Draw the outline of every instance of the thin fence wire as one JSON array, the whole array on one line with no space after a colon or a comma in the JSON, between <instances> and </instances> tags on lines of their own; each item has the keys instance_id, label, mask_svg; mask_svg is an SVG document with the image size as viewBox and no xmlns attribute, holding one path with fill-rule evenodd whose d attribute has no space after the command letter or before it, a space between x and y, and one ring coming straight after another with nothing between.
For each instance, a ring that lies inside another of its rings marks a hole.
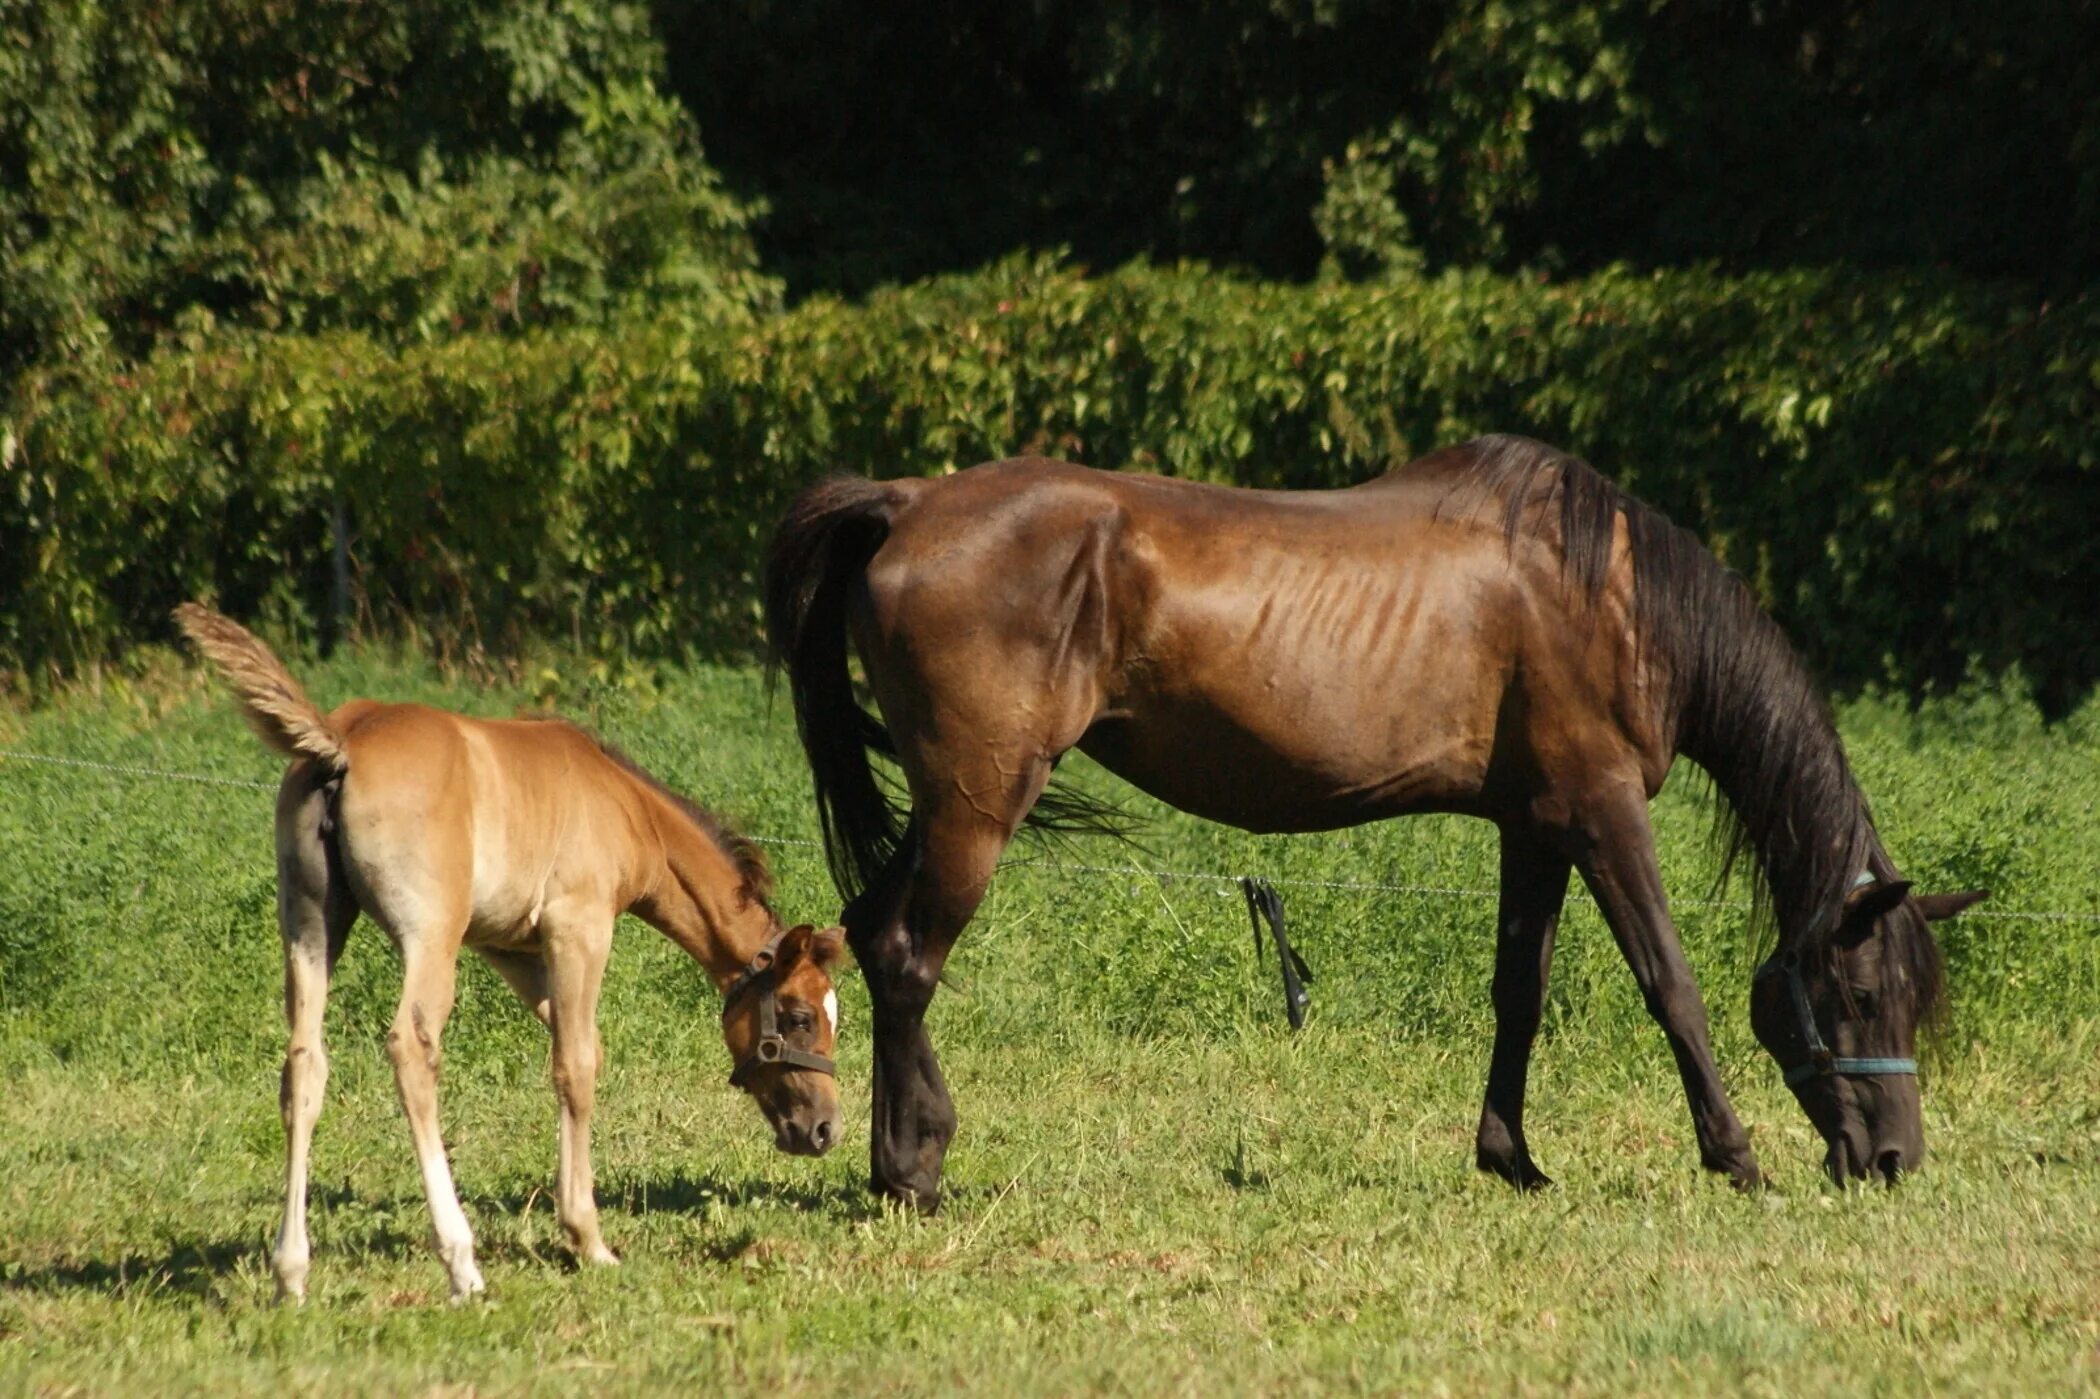
<instances>
[{"instance_id":1,"label":"thin fence wire","mask_svg":"<svg viewBox=\"0 0 2100 1399\"><path fill-rule=\"evenodd\" d=\"M1237 893L1242 875L1223 871L1152 869L1133 864L1114 866L1059 861L1046 856L1012 856L1000 862L1000 868L1032 868L1052 873L1133 878L1212 885L1221 893ZM86 770L117 777L178 782L274 792L275 782L113 763L11 749L0 749L0 759ZM1479 900L1498 899L1499 889L1260 876L1275 887ZM2100 924L2100 911L2052 910L1974 910L1963 913L1964 918L2031 922ZM1672 899L1672 906L1747 911L1751 906L1742 900ZM767 847L821 848L821 843L813 839L754 834L749 838Z\"/></svg>"}]
</instances>

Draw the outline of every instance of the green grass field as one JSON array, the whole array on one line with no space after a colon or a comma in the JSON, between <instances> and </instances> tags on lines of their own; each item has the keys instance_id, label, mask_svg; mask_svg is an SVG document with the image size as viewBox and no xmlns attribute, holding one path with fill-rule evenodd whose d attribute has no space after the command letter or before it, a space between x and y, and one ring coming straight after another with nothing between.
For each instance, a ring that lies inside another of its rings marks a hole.
<instances>
[{"instance_id":1,"label":"green grass field","mask_svg":"<svg viewBox=\"0 0 2100 1399\"><path fill-rule=\"evenodd\" d=\"M446 1048L442 1117L491 1290L488 1304L450 1309L380 1040L398 984L391 951L368 923L353 934L328 1015L334 1073L316 1141L311 1302L275 1308L267 1259L280 1193L278 969L268 793L0 760L0 1390L579 1392L659 1387L777 1393L823 1391L2061 1393L2100 1385L2100 706L2047 730L2019 703L1983 693L1915 715L1864 703L1843 715L1849 745L1895 857L1924 888L1993 887L1992 910L2084 910L2087 921L1968 918L1945 931L1955 1009L1925 1061L1929 1166L1897 1189L1834 1190L1817 1173L1820 1146L1749 1034L1744 1006L1756 949L1736 889L1712 907L1701 784L1677 781L1656 806L1667 872L1730 1086L1776 1189L1745 1199L1701 1173L1669 1056L1591 906L1572 903L1532 1082L1531 1144L1560 1188L1523 1198L1470 1169L1489 1036L1490 902L1458 895L1284 884L1296 938L1318 974L1311 1025L1287 1032L1272 966L1256 966L1238 894L1216 878L1151 878L1139 868L1473 890L1493 883L1490 828L1431 817L1322 838L1250 838L1144 804L1148 849L1074 845L1005 871L957 954L932 1020L962 1121L938 1218L888 1213L866 1196L867 1006L856 976L842 985L846 1144L820 1163L776 1156L756 1112L729 1089L708 987L653 931L626 924L606 994L596 1156L607 1237L626 1265L578 1275L562 1266L550 1200L555 1131L542 1032L471 958ZM634 691L554 672L485 688L372 654L301 669L326 703L362 693L503 714L550 690L664 776L759 835L808 842L815 824L789 720L748 670L701 670ZM0 720L0 748L269 781L277 771L218 694L167 667L152 678ZM837 903L808 844L775 844L783 914L827 919Z\"/></svg>"}]
</instances>

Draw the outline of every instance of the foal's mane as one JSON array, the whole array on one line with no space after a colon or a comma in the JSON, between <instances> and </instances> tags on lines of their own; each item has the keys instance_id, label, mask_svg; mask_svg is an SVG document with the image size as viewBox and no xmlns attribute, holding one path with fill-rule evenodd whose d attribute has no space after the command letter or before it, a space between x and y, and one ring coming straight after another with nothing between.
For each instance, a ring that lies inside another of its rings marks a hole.
<instances>
[{"instance_id":1,"label":"foal's mane","mask_svg":"<svg viewBox=\"0 0 2100 1399\"><path fill-rule=\"evenodd\" d=\"M763 852L755 841L733 829L723 817L665 784L616 745L587 730L580 730L618 767L671 804L697 828L730 860L750 898L767 907L774 890L774 881Z\"/></svg>"},{"instance_id":2,"label":"foal's mane","mask_svg":"<svg viewBox=\"0 0 2100 1399\"><path fill-rule=\"evenodd\" d=\"M1780 943L1813 958L1827 954L1851 881L1863 870L1892 879L1867 803L1850 771L1829 707L1797 653L1739 576L1722 566L1695 537L1573 456L1527 438L1494 434L1423 459L1424 468L1451 472L1450 514L1467 514L1488 501L1501 502L1505 537L1513 550L1525 534L1545 536L1556 523L1563 570L1594 601L1606 583L1617 517L1625 518L1633 558L1636 647L1659 671L1674 747L1705 770L1724 799L1715 812L1722 882L1745 853L1751 855L1757 924L1776 923ZM1942 996L1940 953L1922 916L1907 905L1885 919L1884 989L1906 985L1919 1020L1929 1016Z\"/></svg>"}]
</instances>

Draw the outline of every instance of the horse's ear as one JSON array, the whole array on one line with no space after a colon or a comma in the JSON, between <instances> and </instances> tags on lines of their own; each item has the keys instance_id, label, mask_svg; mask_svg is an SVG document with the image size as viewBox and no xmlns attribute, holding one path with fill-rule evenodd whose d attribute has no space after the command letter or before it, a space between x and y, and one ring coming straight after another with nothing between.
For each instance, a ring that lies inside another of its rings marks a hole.
<instances>
[{"instance_id":1,"label":"horse's ear","mask_svg":"<svg viewBox=\"0 0 2100 1399\"><path fill-rule=\"evenodd\" d=\"M1920 895L1915 898L1919 908L1928 922L1938 922L1953 918L1989 896L1989 890L1969 890L1953 893Z\"/></svg>"},{"instance_id":2,"label":"horse's ear","mask_svg":"<svg viewBox=\"0 0 2100 1399\"><path fill-rule=\"evenodd\" d=\"M791 927L782 935L775 963L776 970L783 972L812 952L813 925L803 924Z\"/></svg>"},{"instance_id":3,"label":"horse's ear","mask_svg":"<svg viewBox=\"0 0 2100 1399\"><path fill-rule=\"evenodd\" d=\"M845 929L840 925L812 933L810 940L810 953L816 964L828 972L836 968L843 960L846 948Z\"/></svg>"},{"instance_id":4,"label":"horse's ear","mask_svg":"<svg viewBox=\"0 0 2100 1399\"><path fill-rule=\"evenodd\" d=\"M1845 922L1871 926L1872 922L1896 908L1911 891L1910 881L1900 880L1881 881L1854 889L1847 897L1845 903Z\"/></svg>"}]
</instances>

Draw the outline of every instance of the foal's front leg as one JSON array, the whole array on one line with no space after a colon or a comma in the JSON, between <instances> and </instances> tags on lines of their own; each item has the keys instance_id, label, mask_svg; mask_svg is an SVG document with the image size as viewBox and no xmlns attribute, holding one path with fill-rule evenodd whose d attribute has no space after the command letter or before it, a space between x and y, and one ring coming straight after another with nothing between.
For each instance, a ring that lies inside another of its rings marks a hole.
<instances>
[{"instance_id":1,"label":"foal's front leg","mask_svg":"<svg viewBox=\"0 0 2100 1399\"><path fill-rule=\"evenodd\" d=\"M580 1263L617 1264L619 1260L602 1239L589 1148L596 1079L602 1062L602 1048L595 1017L612 933L611 922L598 917L585 916L562 919L544 918L547 1003L552 1033L552 1074L560 1111L556 1211L571 1253Z\"/></svg>"},{"instance_id":2,"label":"foal's front leg","mask_svg":"<svg viewBox=\"0 0 2100 1399\"><path fill-rule=\"evenodd\" d=\"M454 1301L483 1292L486 1285L475 1261L472 1232L456 1194L439 1127L436 1093L442 1034L455 998L457 942L448 938L398 935L404 966L403 994L386 1040L403 1109L409 1123L431 1217L434 1246L449 1275Z\"/></svg>"}]
</instances>

